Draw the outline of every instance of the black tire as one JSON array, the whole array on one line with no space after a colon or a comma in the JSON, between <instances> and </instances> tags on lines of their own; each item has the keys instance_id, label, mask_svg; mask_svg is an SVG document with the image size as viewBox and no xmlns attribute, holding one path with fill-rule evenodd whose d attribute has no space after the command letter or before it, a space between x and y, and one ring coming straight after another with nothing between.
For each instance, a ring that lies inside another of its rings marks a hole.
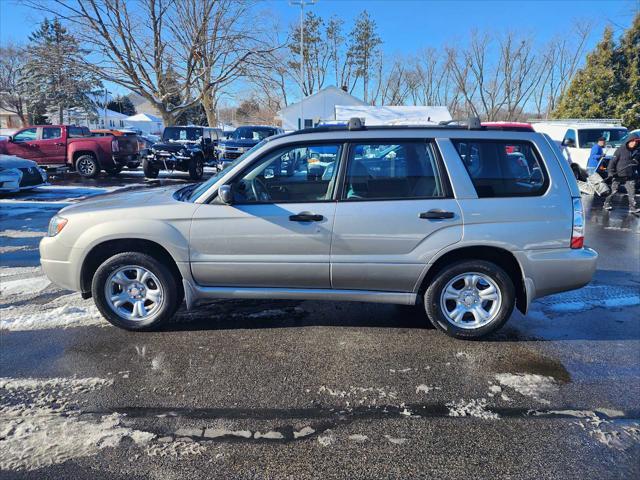
<instances>
[{"instance_id":1,"label":"black tire","mask_svg":"<svg viewBox=\"0 0 640 480\"><path fill-rule=\"evenodd\" d=\"M455 338L462 339L478 339L490 334L502 327L512 314L515 304L515 288L513 282L507 273L499 266L491 262L483 260L465 260L449 265L437 272L431 283L427 288L424 297L425 310L430 321L436 328ZM445 314L441 306L441 296L448 283L456 277L466 273L477 273L487 276L496 284L501 296L501 301L493 319L488 323L476 328L465 328L455 325Z\"/></svg>"},{"instance_id":2,"label":"black tire","mask_svg":"<svg viewBox=\"0 0 640 480\"><path fill-rule=\"evenodd\" d=\"M139 168L140 164L141 163L137 163L133 164L134 163L127 165L127 169L132 170L137 170Z\"/></svg>"},{"instance_id":3,"label":"black tire","mask_svg":"<svg viewBox=\"0 0 640 480\"><path fill-rule=\"evenodd\" d=\"M145 159L143 161L143 169L145 177L150 178L157 178L159 174L159 168L151 163L149 160Z\"/></svg>"},{"instance_id":4,"label":"black tire","mask_svg":"<svg viewBox=\"0 0 640 480\"><path fill-rule=\"evenodd\" d=\"M165 264L153 257L139 252L126 252L114 255L101 264L95 272L91 286L92 296L98 309L105 319L115 326L121 328L134 331L139 330L149 330L156 329L171 319L182 302L183 298L182 289L178 279ZM129 265L143 267L153 274L159 282L163 293L162 302L158 310L147 318L139 320L129 320L117 314L107 301L105 287L107 281L112 273L118 269Z\"/></svg>"},{"instance_id":5,"label":"black tire","mask_svg":"<svg viewBox=\"0 0 640 480\"><path fill-rule=\"evenodd\" d=\"M203 177L204 169L204 162L202 156L196 156L189 161L189 175L192 180L199 180Z\"/></svg>"},{"instance_id":6,"label":"black tire","mask_svg":"<svg viewBox=\"0 0 640 480\"><path fill-rule=\"evenodd\" d=\"M100 172L100 166L96 158L92 155L86 154L87 155L82 155L77 158L75 164L76 171L84 178L95 178Z\"/></svg>"},{"instance_id":7,"label":"black tire","mask_svg":"<svg viewBox=\"0 0 640 480\"><path fill-rule=\"evenodd\" d=\"M119 174L122 171L123 167L122 165L115 165L113 166L105 169L108 175L114 176Z\"/></svg>"}]
</instances>

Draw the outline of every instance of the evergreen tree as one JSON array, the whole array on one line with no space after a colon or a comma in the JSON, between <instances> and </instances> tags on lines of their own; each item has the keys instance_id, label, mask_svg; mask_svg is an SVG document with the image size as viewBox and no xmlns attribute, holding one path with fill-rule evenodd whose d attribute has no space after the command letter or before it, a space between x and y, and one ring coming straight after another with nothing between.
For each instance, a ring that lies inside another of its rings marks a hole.
<instances>
[{"instance_id":1,"label":"evergreen tree","mask_svg":"<svg viewBox=\"0 0 640 480\"><path fill-rule=\"evenodd\" d=\"M624 34L616 46L611 29L605 29L604 38L588 56L585 66L578 72L560 101L558 107L554 112L555 118L606 118L613 117L622 119L624 125L631 129L640 128L640 14L637 14L631 27Z\"/></svg>"},{"instance_id":2,"label":"evergreen tree","mask_svg":"<svg viewBox=\"0 0 640 480\"><path fill-rule=\"evenodd\" d=\"M363 98L366 104L368 100L369 79L375 62L374 61L378 56L378 51L382 41L376 30L376 23L365 9L360 15L356 22L350 35L350 43L348 56L352 58L355 65L356 75L363 79Z\"/></svg>"},{"instance_id":3,"label":"evergreen tree","mask_svg":"<svg viewBox=\"0 0 640 480\"><path fill-rule=\"evenodd\" d=\"M605 30L603 39L599 42L594 51L588 54L585 66L578 72L560 101L558 107L553 114L555 118L597 118L610 117L614 110L613 98L616 94L617 85L614 61L614 43L612 30L608 26Z\"/></svg>"},{"instance_id":4,"label":"evergreen tree","mask_svg":"<svg viewBox=\"0 0 640 480\"><path fill-rule=\"evenodd\" d=\"M619 76L619 81L621 85L621 94L616 100L615 116L622 119L624 125L631 129L635 129L640 128L640 13L636 15L632 25L625 33L621 39L618 50Z\"/></svg>"},{"instance_id":5,"label":"evergreen tree","mask_svg":"<svg viewBox=\"0 0 640 480\"><path fill-rule=\"evenodd\" d=\"M107 109L118 112L125 115L131 116L137 113L131 99L127 96L118 95L112 100L107 103Z\"/></svg>"},{"instance_id":6,"label":"evergreen tree","mask_svg":"<svg viewBox=\"0 0 640 480\"><path fill-rule=\"evenodd\" d=\"M85 63L84 58L89 52L81 49L77 40L56 18L52 21L45 19L37 30L29 37L30 43L27 49L27 60L23 69L21 88L28 100L28 111L37 110L43 106L48 110L56 110L58 114L58 122L63 123L63 114L66 109L80 107L90 114L95 112L95 103L93 99L101 85L100 80Z\"/></svg>"}]
</instances>

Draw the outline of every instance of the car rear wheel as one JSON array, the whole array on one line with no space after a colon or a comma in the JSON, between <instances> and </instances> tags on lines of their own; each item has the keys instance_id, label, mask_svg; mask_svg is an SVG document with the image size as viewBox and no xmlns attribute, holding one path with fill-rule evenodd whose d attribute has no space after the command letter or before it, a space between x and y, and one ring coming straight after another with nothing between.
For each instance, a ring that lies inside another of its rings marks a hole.
<instances>
[{"instance_id":1,"label":"car rear wheel","mask_svg":"<svg viewBox=\"0 0 640 480\"><path fill-rule=\"evenodd\" d=\"M475 339L483 337L501 328L511 315L515 305L515 288L509 275L500 267L492 262L481 260L471 260L458 262L439 271L425 292L424 300L426 312L432 324L452 337L463 339Z\"/></svg>"},{"instance_id":2,"label":"car rear wheel","mask_svg":"<svg viewBox=\"0 0 640 480\"><path fill-rule=\"evenodd\" d=\"M204 162L202 157L195 157L190 160L189 167L189 175L192 180L199 180L202 178L204 171Z\"/></svg>"},{"instance_id":3,"label":"car rear wheel","mask_svg":"<svg viewBox=\"0 0 640 480\"><path fill-rule=\"evenodd\" d=\"M182 301L178 281L167 266L152 256L136 252L127 252L112 256L99 266L92 281L92 295L99 311L109 322L118 327L129 330L146 330L156 328L171 319Z\"/></svg>"},{"instance_id":4,"label":"car rear wheel","mask_svg":"<svg viewBox=\"0 0 640 480\"><path fill-rule=\"evenodd\" d=\"M152 164L149 160L145 159L143 162L143 169L145 177L150 178L157 178L159 174L159 168Z\"/></svg>"},{"instance_id":5,"label":"car rear wheel","mask_svg":"<svg viewBox=\"0 0 640 480\"><path fill-rule=\"evenodd\" d=\"M98 162L96 158L92 155L81 155L76 161L76 169L81 176L87 178L93 178L97 176L100 171L100 167Z\"/></svg>"}]
</instances>

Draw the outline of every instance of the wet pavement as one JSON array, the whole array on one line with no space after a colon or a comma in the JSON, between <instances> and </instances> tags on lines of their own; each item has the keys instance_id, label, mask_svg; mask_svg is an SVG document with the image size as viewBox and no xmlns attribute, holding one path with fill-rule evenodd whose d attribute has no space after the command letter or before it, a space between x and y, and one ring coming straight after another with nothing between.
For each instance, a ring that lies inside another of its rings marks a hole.
<instances>
[{"instance_id":1,"label":"wet pavement","mask_svg":"<svg viewBox=\"0 0 640 480\"><path fill-rule=\"evenodd\" d=\"M602 200L583 197L587 211L587 243L601 254L595 280L584 289L539 299L526 317L516 312L504 328L486 341L458 342L428 327L422 314L410 308L352 303L269 301L219 301L192 312L180 311L175 322L160 332L128 333L105 324L90 301L49 284L39 271L37 245L50 217L65 204L98 193L185 181L182 177L146 182L138 172L124 172L119 180L101 179L88 183L72 176L59 180L50 188L0 199L1 368L0 382L0 477L41 479L288 478L528 478L623 479L640 477L640 225L638 217L626 213L626 200L620 197L613 212L602 211Z\"/></svg>"}]
</instances>

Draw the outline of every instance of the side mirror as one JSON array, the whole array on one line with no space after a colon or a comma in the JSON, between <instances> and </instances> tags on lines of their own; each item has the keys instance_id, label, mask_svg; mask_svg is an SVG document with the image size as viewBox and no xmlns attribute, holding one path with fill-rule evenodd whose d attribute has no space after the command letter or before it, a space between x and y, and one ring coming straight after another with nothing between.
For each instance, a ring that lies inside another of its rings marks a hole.
<instances>
[{"instance_id":1,"label":"side mirror","mask_svg":"<svg viewBox=\"0 0 640 480\"><path fill-rule=\"evenodd\" d=\"M223 185L219 188L218 192L218 196L223 203L228 205L232 204L233 200L232 189L230 185Z\"/></svg>"},{"instance_id":2,"label":"side mirror","mask_svg":"<svg viewBox=\"0 0 640 480\"><path fill-rule=\"evenodd\" d=\"M9 135L8 137L7 135L7 141L11 143L13 143L14 139L13 135Z\"/></svg>"}]
</instances>

